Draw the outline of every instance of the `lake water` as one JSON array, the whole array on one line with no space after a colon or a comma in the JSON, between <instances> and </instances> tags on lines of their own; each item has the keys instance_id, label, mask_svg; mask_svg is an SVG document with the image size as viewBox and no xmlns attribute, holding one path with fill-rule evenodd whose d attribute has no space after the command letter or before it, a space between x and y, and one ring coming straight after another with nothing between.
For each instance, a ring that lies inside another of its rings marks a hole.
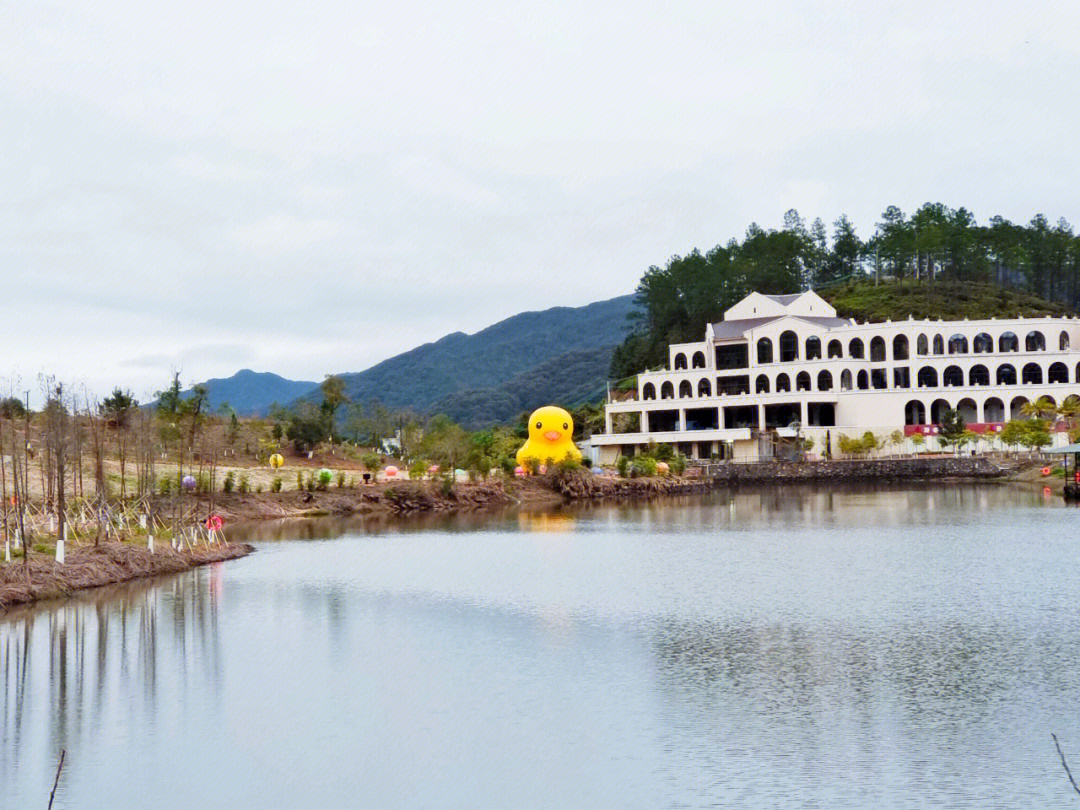
<instances>
[{"instance_id":1,"label":"lake water","mask_svg":"<svg viewBox=\"0 0 1080 810\"><path fill-rule=\"evenodd\" d=\"M56 808L334 808L1061 807L1075 801L1049 735L1057 733L1075 771L1080 769L1080 512L1025 488L953 486L852 492L793 489L722 493L659 503L371 524L332 521L258 527L258 553L242 560L155 582L98 591L75 600L13 612L0 620L0 808L46 807L60 747L68 750Z\"/></svg>"}]
</instances>

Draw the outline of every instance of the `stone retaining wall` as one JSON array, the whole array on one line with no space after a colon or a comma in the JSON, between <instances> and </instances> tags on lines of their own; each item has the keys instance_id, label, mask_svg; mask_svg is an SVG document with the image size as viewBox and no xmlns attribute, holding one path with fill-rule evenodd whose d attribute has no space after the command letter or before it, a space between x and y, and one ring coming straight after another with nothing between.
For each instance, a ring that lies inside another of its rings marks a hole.
<instances>
[{"instance_id":1,"label":"stone retaining wall","mask_svg":"<svg viewBox=\"0 0 1080 810\"><path fill-rule=\"evenodd\" d=\"M715 482L838 481L846 482L881 481L934 480L948 478L986 479L1003 477L1013 473L1023 464L1010 460L981 457L949 457L942 456L929 458L790 462L726 463L708 465L703 474Z\"/></svg>"}]
</instances>

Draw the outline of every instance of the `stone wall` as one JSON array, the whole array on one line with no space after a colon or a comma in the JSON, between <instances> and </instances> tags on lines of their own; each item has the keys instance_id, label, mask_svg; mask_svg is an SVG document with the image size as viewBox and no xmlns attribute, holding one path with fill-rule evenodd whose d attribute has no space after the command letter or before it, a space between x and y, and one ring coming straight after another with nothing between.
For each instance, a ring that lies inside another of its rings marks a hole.
<instances>
[{"instance_id":1,"label":"stone wall","mask_svg":"<svg viewBox=\"0 0 1080 810\"><path fill-rule=\"evenodd\" d=\"M1011 460L989 458L984 456L962 457L935 456L926 458L846 460L794 462L724 463L707 465L703 475L717 482L832 481L844 482L932 480L949 478L986 479L1003 477L1015 472L1019 463Z\"/></svg>"}]
</instances>

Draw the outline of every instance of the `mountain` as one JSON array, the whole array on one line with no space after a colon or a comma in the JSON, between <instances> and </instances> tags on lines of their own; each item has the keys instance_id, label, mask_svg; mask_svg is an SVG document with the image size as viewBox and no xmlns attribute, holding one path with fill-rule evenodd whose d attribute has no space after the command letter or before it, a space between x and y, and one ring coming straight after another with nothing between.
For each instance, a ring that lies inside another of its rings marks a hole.
<instances>
[{"instance_id":1,"label":"mountain","mask_svg":"<svg viewBox=\"0 0 1080 810\"><path fill-rule=\"evenodd\" d=\"M227 403L240 415L255 415L264 414L272 403L277 402L283 404L293 401L319 387L317 382L289 380L271 372L256 372L246 368L229 377L209 379L204 384L208 391L208 404L212 411ZM190 396L190 390L184 393L185 397Z\"/></svg>"},{"instance_id":2,"label":"mountain","mask_svg":"<svg viewBox=\"0 0 1080 810\"><path fill-rule=\"evenodd\" d=\"M391 409L409 408L422 412L444 412L473 426L506 419L536 403L578 401L603 391L612 350L632 329L628 316L635 308L633 296L627 295L575 308L563 307L518 314L473 334L455 333L391 358L363 372L341 375L351 400L361 402L377 400Z\"/></svg>"}]
</instances>

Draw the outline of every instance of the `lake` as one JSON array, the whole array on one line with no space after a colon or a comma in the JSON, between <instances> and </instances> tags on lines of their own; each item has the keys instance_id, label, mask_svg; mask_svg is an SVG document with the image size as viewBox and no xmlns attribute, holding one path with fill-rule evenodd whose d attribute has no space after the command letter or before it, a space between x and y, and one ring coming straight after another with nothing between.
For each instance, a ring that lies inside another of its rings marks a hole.
<instances>
[{"instance_id":1,"label":"lake","mask_svg":"<svg viewBox=\"0 0 1080 810\"><path fill-rule=\"evenodd\" d=\"M1080 513L1030 488L952 484L938 488L744 490L646 503L371 523L329 520L253 527L257 554L170 578L90 592L74 600L13 611L0 619L0 807L46 807L60 748L68 751L56 808L336 808L1061 807L1075 801L1049 735L1056 732L1074 769L1080 772Z\"/></svg>"}]
</instances>

